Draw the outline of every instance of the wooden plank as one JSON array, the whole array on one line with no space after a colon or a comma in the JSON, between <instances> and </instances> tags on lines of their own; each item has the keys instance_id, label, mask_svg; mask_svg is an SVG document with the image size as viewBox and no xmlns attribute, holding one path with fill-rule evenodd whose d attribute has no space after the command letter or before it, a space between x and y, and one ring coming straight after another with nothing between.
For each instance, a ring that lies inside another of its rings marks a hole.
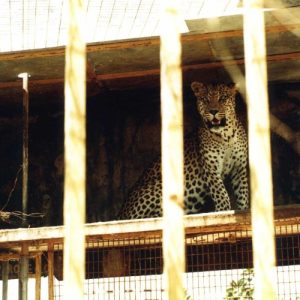
<instances>
[{"instance_id":1,"label":"wooden plank","mask_svg":"<svg viewBox=\"0 0 300 300\"><path fill-rule=\"evenodd\" d=\"M41 298L41 266L42 268L41 261L41 253L37 253L35 257L35 300L40 300Z\"/></svg>"},{"instance_id":2,"label":"wooden plank","mask_svg":"<svg viewBox=\"0 0 300 300\"><path fill-rule=\"evenodd\" d=\"M249 137L249 161L251 192L251 205L253 253L255 279L254 286L254 291L255 299L276 299L276 281L275 266L276 264L274 234L272 180L271 160L270 129L268 98L265 33L264 14L263 9L263 0L249 0L244 2L244 40L245 58L246 84Z\"/></svg>"},{"instance_id":3,"label":"wooden plank","mask_svg":"<svg viewBox=\"0 0 300 300\"><path fill-rule=\"evenodd\" d=\"M60 84L64 82L64 78L57 78L53 79L34 79L30 81L30 86L33 87L37 85L49 85ZM19 84L21 83L14 81L10 82L0 82L0 89L11 88L17 88L21 85Z\"/></svg>"},{"instance_id":4,"label":"wooden plank","mask_svg":"<svg viewBox=\"0 0 300 300\"><path fill-rule=\"evenodd\" d=\"M222 68L225 66L243 65L245 61L242 59L226 59L226 60L211 62L195 64L186 65L182 66L182 72L186 72L194 70L200 70L215 69ZM105 81L106 80L110 80L126 78L142 77L147 76L160 75L160 69L152 69L150 70L146 70L126 72L117 73L103 74L97 75L97 79ZM288 53L272 55L267 56L267 62L277 62L291 60L300 60L300 52L294 52L292 53ZM1 89L1 82L0 87Z\"/></svg>"},{"instance_id":5,"label":"wooden plank","mask_svg":"<svg viewBox=\"0 0 300 300\"><path fill-rule=\"evenodd\" d=\"M103 87L104 89L104 87L100 80L99 81L95 72L95 69L94 64L92 61L92 59L88 58L87 63L87 76L86 81L91 84L93 89L96 91L100 92Z\"/></svg>"},{"instance_id":6,"label":"wooden plank","mask_svg":"<svg viewBox=\"0 0 300 300\"><path fill-rule=\"evenodd\" d=\"M252 229L250 223L241 224L240 221L232 224L208 226L202 227L195 226L186 228L186 244L206 244L217 243L232 242L236 239L247 238L252 238ZM161 244L162 238L162 230L157 231L152 231L134 232L118 234L88 236L86 242L86 249L111 248L134 246L142 246L157 245ZM300 217L296 218L289 218L275 221L275 231L276 237L280 237L296 235L300 235ZM47 252L49 240L38 240L28 244L29 253L28 257L35 257L37 252L43 251ZM21 241L13 244L1 243L1 249L8 249L20 252L23 242ZM0 260L4 261L15 260L20 259L20 254L10 254L0 253ZM55 250L63 250L63 239L50 239L53 245L55 240L56 247Z\"/></svg>"},{"instance_id":7,"label":"wooden plank","mask_svg":"<svg viewBox=\"0 0 300 300\"><path fill-rule=\"evenodd\" d=\"M153 76L159 76L160 72L160 69L151 69L145 70L124 72L103 74L99 74L94 78L87 79L88 82L92 81L97 80L98 83L102 81L111 80L142 77ZM218 69L227 66L244 65L244 59L225 59L227 60L211 62L195 64L185 65L181 68L183 72L187 72L197 70L201 70ZM300 52L291 52L293 53L288 53L271 55L267 56L267 62L281 62L295 60L300 60ZM64 82L64 78L56 78L54 79L34 79L30 80L30 87L34 88L35 86L46 85L52 85L61 84ZM20 84L17 82L0 82L0 89L18 88Z\"/></svg>"},{"instance_id":8,"label":"wooden plank","mask_svg":"<svg viewBox=\"0 0 300 300\"><path fill-rule=\"evenodd\" d=\"M85 225L85 235L92 237L97 236L103 238L112 238L128 236L130 238L146 235L147 236L159 234L162 230L162 218L153 219L124 221L116 221L93 223ZM224 230L227 228L244 228L238 226L248 226L251 222L251 216L248 211L244 212L226 211L215 213L216 212L197 215L188 215L184 216L184 222L187 232L198 229L204 232L210 232ZM58 226L56 227L24 228L0 230L0 244L3 248L5 244L9 249L17 246L18 242L27 241L35 241L40 240L41 244L46 244L50 239L54 242L61 242L64 236L64 226ZM275 212L274 219L276 225L285 224L300 224L300 205L288 205L284 206L275 207Z\"/></svg>"},{"instance_id":9,"label":"wooden plank","mask_svg":"<svg viewBox=\"0 0 300 300\"><path fill-rule=\"evenodd\" d=\"M132 246L143 246L156 245L161 243L162 235L161 231L153 232L155 231L147 231L143 232L138 232L119 234L93 236L87 237L86 249L101 248L114 248ZM186 244L194 244L194 237L202 237L199 244L219 243L233 240L233 236L237 238L252 237L251 224L228 224L224 226L190 227L185 230L186 236ZM292 220L287 220L284 222L276 222L275 233L277 237L281 237L295 235L300 235L300 218ZM31 245L29 244L30 257L35 257L35 252L44 251L48 251L48 242L44 240L41 240L37 242L36 241ZM23 242L19 242L13 245L9 244L2 244L1 247L19 251ZM0 259L2 260L19 259L20 255L14 254L1 254ZM57 246L57 250L63 250L63 241L62 239L56 240ZM220 239L220 234L222 234L223 239Z\"/></svg>"},{"instance_id":10,"label":"wooden plank","mask_svg":"<svg viewBox=\"0 0 300 300\"><path fill-rule=\"evenodd\" d=\"M53 243L50 242L48 246L48 300L54 300L54 252Z\"/></svg>"}]
</instances>

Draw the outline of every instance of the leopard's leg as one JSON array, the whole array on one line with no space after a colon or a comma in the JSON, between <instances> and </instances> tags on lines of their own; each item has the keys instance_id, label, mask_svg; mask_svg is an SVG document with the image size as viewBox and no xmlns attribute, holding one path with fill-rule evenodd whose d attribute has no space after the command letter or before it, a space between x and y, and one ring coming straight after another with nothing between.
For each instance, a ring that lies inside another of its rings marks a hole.
<instances>
[{"instance_id":1,"label":"leopard's leg","mask_svg":"<svg viewBox=\"0 0 300 300\"><path fill-rule=\"evenodd\" d=\"M236 206L238 210L244 210L249 208L249 193L247 167L247 162L245 161L240 164L233 170L231 178L231 182L233 190L236 200Z\"/></svg>"},{"instance_id":2,"label":"leopard's leg","mask_svg":"<svg viewBox=\"0 0 300 300\"><path fill-rule=\"evenodd\" d=\"M209 194L205 187L204 181L200 179L202 178L192 179L191 183L188 183L185 187L184 202L185 214L193 214L203 212L204 204L205 206L206 199Z\"/></svg>"},{"instance_id":3,"label":"leopard's leg","mask_svg":"<svg viewBox=\"0 0 300 300\"><path fill-rule=\"evenodd\" d=\"M154 217L161 216L162 207L161 202L161 184L158 180L154 180L140 185L130 192L128 197L124 203L119 214L119 219L124 220L135 219L150 218Z\"/></svg>"},{"instance_id":4,"label":"leopard's leg","mask_svg":"<svg viewBox=\"0 0 300 300\"><path fill-rule=\"evenodd\" d=\"M229 210L231 209L231 205L229 196L224 184L224 183L220 175L216 172L209 170L211 171L204 171L202 177L202 179L206 186L207 191L208 190L211 197L215 204L215 210L218 211Z\"/></svg>"}]
</instances>

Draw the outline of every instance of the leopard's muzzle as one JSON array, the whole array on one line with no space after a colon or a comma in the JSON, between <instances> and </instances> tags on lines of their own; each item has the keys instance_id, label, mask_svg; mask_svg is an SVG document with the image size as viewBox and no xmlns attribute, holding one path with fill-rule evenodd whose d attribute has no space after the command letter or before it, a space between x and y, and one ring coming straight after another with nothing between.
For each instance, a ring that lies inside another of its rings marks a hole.
<instances>
[{"instance_id":1,"label":"leopard's muzzle","mask_svg":"<svg viewBox=\"0 0 300 300\"><path fill-rule=\"evenodd\" d=\"M225 113L221 112L217 110L211 110L205 113L205 121L208 128L223 127L226 125L226 118Z\"/></svg>"}]
</instances>

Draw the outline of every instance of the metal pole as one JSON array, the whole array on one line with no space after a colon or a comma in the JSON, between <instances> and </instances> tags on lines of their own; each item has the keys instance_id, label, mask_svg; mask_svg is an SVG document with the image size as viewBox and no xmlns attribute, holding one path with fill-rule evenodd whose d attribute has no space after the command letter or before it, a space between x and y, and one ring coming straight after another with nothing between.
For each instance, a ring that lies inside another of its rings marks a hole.
<instances>
[{"instance_id":1,"label":"metal pole","mask_svg":"<svg viewBox=\"0 0 300 300\"><path fill-rule=\"evenodd\" d=\"M29 117L29 100L28 83L28 79L30 75L27 73L22 73L17 76L22 79L23 87L23 149L22 162L23 166L22 171L22 212L24 213L23 226L27 226L27 222L26 215L28 211L28 139Z\"/></svg>"},{"instance_id":2,"label":"metal pole","mask_svg":"<svg viewBox=\"0 0 300 300\"><path fill-rule=\"evenodd\" d=\"M64 251L64 267L65 299L79 300L84 298L84 292L83 288L85 275L85 243L84 226L85 220L86 168L86 129L85 125L86 107L86 50L84 36L85 15L84 0L69 0L69 13L68 40L66 48L65 81L65 151L64 206L64 220L65 228Z\"/></svg>"},{"instance_id":3,"label":"metal pole","mask_svg":"<svg viewBox=\"0 0 300 300\"><path fill-rule=\"evenodd\" d=\"M29 74L25 72L18 75L19 78L22 78L23 98L23 140L22 163L22 211L24 215L22 223L23 227L27 226L28 200L28 160L29 162L28 153L28 143L29 113L29 101L28 82ZM26 251L27 246L23 245L22 255L19 262L20 266L19 291L19 300L27 300L28 270L28 258L26 255Z\"/></svg>"},{"instance_id":4,"label":"metal pole","mask_svg":"<svg viewBox=\"0 0 300 300\"><path fill-rule=\"evenodd\" d=\"M263 5L264 0L244 0L244 36L246 79L246 86L248 109L249 145L250 180L251 184L251 210L253 237L253 247L254 265L255 283L254 287L255 299L276 299L275 292L276 283L275 264L275 252L274 231L272 181L270 137L270 128L267 83L266 51L265 40L265 31Z\"/></svg>"},{"instance_id":5,"label":"metal pole","mask_svg":"<svg viewBox=\"0 0 300 300\"><path fill-rule=\"evenodd\" d=\"M2 299L4 300L8 300L8 288L9 270L9 261L3 261L2 264L2 280L3 284L2 289Z\"/></svg>"},{"instance_id":6,"label":"metal pole","mask_svg":"<svg viewBox=\"0 0 300 300\"><path fill-rule=\"evenodd\" d=\"M25 243L23 243L22 246L21 256L19 262L19 300L27 300L28 298L28 245Z\"/></svg>"},{"instance_id":7,"label":"metal pole","mask_svg":"<svg viewBox=\"0 0 300 300\"><path fill-rule=\"evenodd\" d=\"M185 299L185 290L183 284L183 276L185 269L185 250L184 235L183 212L184 181L183 170L183 134L182 89L181 56L180 25L179 1L173 0L164 0L163 3L161 19L161 46L160 50L161 70L161 101L162 123L162 171L163 193L163 219L164 223L163 234L164 273L166 281L167 299L176 299L180 300Z\"/></svg>"}]
</instances>

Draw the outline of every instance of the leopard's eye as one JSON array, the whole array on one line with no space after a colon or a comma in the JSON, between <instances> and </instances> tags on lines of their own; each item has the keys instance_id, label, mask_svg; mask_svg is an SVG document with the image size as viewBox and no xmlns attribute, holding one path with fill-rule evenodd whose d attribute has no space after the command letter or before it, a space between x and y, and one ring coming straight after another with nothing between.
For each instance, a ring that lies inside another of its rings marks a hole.
<instances>
[{"instance_id":1,"label":"leopard's eye","mask_svg":"<svg viewBox=\"0 0 300 300\"><path fill-rule=\"evenodd\" d=\"M225 102L227 98L227 96L225 95L221 95L219 98L219 102Z\"/></svg>"},{"instance_id":2,"label":"leopard's eye","mask_svg":"<svg viewBox=\"0 0 300 300\"><path fill-rule=\"evenodd\" d=\"M209 103L209 98L204 96L205 97L201 97L201 101L204 103Z\"/></svg>"}]
</instances>

